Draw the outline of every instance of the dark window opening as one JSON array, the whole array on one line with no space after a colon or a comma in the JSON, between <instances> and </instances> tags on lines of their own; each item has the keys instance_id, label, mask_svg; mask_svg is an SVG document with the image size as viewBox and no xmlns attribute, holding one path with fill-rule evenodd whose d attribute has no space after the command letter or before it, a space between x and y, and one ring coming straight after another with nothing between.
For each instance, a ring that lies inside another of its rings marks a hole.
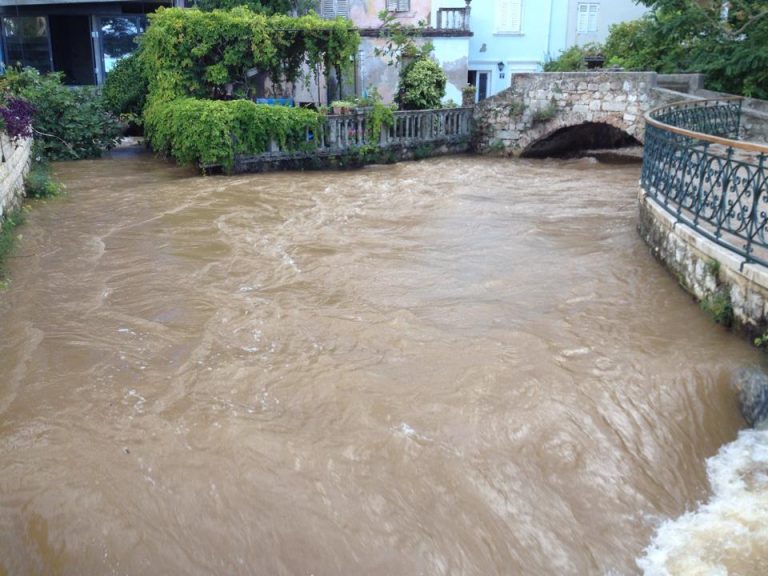
<instances>
[{"instance_id":1,"label":"dark window opening","mask_svg":"<svg viewBox=\"0 0 768 576\"><path fill-rule=\"evenodd\" d=\"M53 15L49 16L54 70L64 72L64 83L71 85L91 85L96 83L90 23L89 17L82 15Z\"/></svg>"}]
</instances>

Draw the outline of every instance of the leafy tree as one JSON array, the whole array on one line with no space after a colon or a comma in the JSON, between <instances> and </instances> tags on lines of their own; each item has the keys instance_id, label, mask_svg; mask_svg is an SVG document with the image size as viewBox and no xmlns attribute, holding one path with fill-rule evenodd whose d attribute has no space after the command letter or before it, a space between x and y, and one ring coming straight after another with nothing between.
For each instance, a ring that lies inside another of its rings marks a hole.
<instances>
[{"instance_id":1,"label":"leafy tree","mask_svg":"<svg viewBox=\"0 0 768 576\"><path fill-rule=\"evenodd\" d=\"M642 20L613 26L604 49L610 62L631 69L655 70L663 73L678 72L702 72L707 74L707 85L712 89L768 99L768 4L763 0L731 0L725 3L721 0L639 0L652 11Z\"/></svg>"},{"instance_id":2,"label":"leafy tree","mask_svg":"<svg viewBox=\"0 0 768 576\"><path fill-rule=\"evenodd\" d=\"M148 82L142 68L138 53L134 52L118 61L108 74L103 89L102 94L106 107L115 114L135 123L141 123L140 119L146 99L148 88Z\"/></svg>"},{"instance_id":3,"label":"leafy tree","mask_svg":"<svg viewBox=\"0 0 768 576\"><path fill-rule=\"evenodd\" d=\"M433 42L418 43L417 38L422 37L427 25L425 20L419 21L416 26L404 24L398 20L394 13L383 10L377 14L381 22L380 31L380 37L385 40L384 48L374 48L374 55L386 57L389 66L399 65L406 61L429 57L434 48Z\"/></svg>"},{"instance_id":4,"label":"leafy tree","mask_svg":"<svg viewBox=\"0 0 768 576\"><path fill-rule=\"evenodd\" d=\"M768 99L768 2L760 0L638 0L652 10L642 19L614 25L602 49L608 65L617 65L629 70L651 70L663 73L688 72L701 72L707 74L707 86L714 90ZM561 54L559 58L545 65L546 71L580 70L583 48L573 47Z\"/></svg>"},{"instance_id":5,"label":"leafy tree","mask_svg":"<svg viewBox=\"0 0 768 576\"><path fill-rule=\"evenodd\" d=\"M208 12L219 9L228 10L240 6L244 6L255 12L269 15L278 14L285 14L302 15L306 14L311 10L317 11L318 4L318 0L196 0L193 4L201 10Z\"/></svg>"},{"instance_id":6,"label":"leafy tree","mask_svg":"<svg viewBox=\"0 0 768 576\"><path fill-rule=\"evenodd\" d=\"M446 74L437 62L429 58L419 58L408 65L401 76L398 91L395 100L401 108L409 110L431 109L440 107L445 91L447 80Z\"/></svg>"}]
</instances>

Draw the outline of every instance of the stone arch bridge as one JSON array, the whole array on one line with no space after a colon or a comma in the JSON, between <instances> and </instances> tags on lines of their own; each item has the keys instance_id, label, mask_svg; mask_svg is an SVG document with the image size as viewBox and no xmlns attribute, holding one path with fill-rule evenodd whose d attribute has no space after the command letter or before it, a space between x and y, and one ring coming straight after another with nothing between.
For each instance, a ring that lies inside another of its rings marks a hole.
<instances>
[{"instance_id":1,"label":"stone arch bridge","mask_svg":"<svg viewBox=\"0 0 768 576\"><path fill-rule=\"evenodd\" d=\"M476 107L474 116L478 149L504 151L515 155L532 156L555 155L563 150L614 147L644 142L644 114L660 100L657 80L659 76L653 72L599 72L536 73L514 74L511 87L482 102ZM678 82L701 82L697 75L677 77ZM687 92L695 90L694 86L680 86ZM671 92L662 88L659 92Z\"/></svg>"}]
</instances>

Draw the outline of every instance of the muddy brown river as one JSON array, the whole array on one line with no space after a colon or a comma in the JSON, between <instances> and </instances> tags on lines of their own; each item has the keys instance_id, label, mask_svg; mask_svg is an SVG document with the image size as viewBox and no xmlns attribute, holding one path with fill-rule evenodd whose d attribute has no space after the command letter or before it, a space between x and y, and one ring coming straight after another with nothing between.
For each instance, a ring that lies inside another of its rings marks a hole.
<instances>
[{"instance_id":1,"label":"muddy brown river","mask_svg":"<svg viewBox=\"0 0 768 576\"><path fill-rule=\"evenodd\" d=\"M734 370L761 361L745 342L713 324L654 259L635 231L639 165L601 165L589 159L566 161L452 157L344 172L313 172L206 178L140 154L55 166L68 195L33 206L8 270L12 285L0 295L0 574L415 575L633 575L659 524L694 508L710 494L705 462L744 427L729 381Z\"/></svg>"}]
</instances>

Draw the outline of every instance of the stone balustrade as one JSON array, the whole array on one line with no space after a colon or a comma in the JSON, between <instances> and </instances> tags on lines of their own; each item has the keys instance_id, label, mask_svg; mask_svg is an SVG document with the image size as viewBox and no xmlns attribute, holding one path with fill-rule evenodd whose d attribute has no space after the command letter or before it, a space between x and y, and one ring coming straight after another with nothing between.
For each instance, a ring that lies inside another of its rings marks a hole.
<instances>
[{"instance_id":1,"label":"stone balustrade","mask_svg":"<svg viewBox=\"0 0 768 576\"><path fill-rule=\"evenodd\" d=\"M425 155L464 152L469 149L472 126L472 108L451 108L419 111L394 111L392 126L382 126L376 135L369 112L362 110L349 114L327 116L318 133L306 131L306 144L300 151L284 149L275 140L271 143L270 150L261 154L237 156L233 172L261 171L283 167L299 168L332 166L335 159L364 154L372 158L381 155L392 161L412 158L421 153Z\"/></svg>"}]
</instances>

